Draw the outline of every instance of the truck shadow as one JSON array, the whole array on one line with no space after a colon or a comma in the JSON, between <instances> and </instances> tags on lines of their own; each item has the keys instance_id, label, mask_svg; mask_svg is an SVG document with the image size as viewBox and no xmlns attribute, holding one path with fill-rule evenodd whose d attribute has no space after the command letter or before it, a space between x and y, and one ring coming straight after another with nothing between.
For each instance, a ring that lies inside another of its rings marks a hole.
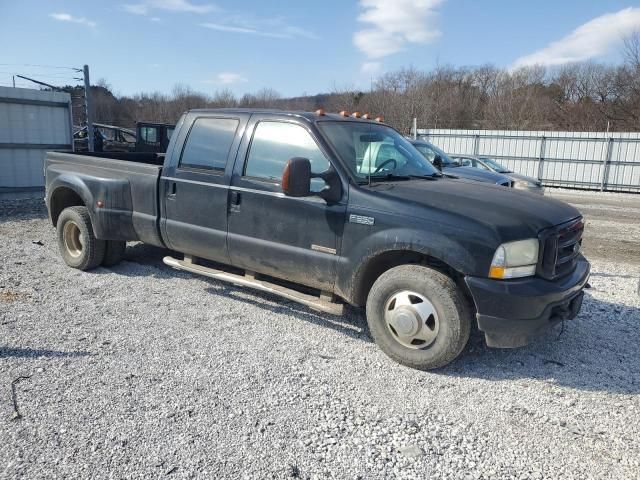
<instances>
[{"instance_id":1,"label":"truck shadow","mask_svg":"<svg viewBox=\"0 0 640 480\"><path fill-rule=\"evenodd\" d=\"M203 279L212 285L204 289L209 293L219 295L245 303L276 314L291 316L298 320L307 322L318 326L335 330L352 338L371 343L373 342L369 335L365 317L359 310L346 306L344 316L337 316L317 311L292 301L271 294L233 285L222 284L214 279Z\"/></svg>"},{"instance_id":2,"label":"truck shadow","mask_svg":"<svg viewBox=\"0 0 640 480\"><path fill-rule=\"evenodd\" d=\"M146 276L150 275L166 277L183 276L187 278L196 278L210 285L204 288L207 293L224 296L244 303L253 305L272 313L289 315L306 322L335 330L350 337L371 343L364 315L357 309L347 306L345 313L342 317L319 312L305 306L278 296L244 287L234 285L206 277L172 269L163 263L163 257L169 255L180 259L181 255L169 250L138 243L133 245L128 245L125 255L125 260L145 267L154 267L160 270L153 272L146 268L125 268L118 266L111 268L112 272L127 276ZM91 272L100 273L100 268Z\"/></svg>"},{"instance_id":3,"label":"truck shadow","mask_svg":"<svg viewBox=\"0 0 640 480\"><path fill-rule=\"evenodd\" d=\"M640 308L610 303L596 299L587 291L581 312L576 319L566 322L563 330L561 325L556 327L530 345L517 349L493 349L486 346L483 335L477 330L473 333L466 350L456 362L436 372L454 377L477 378L494 381L533 379L580 390L601 391L623 394L640 394L640 346Z\"/></svg>"},{"instance_id":4,"label":"truck shadow","mask_svg":"<svg viewBox=\"0 0 640 480\"><path fill-rule=\"evenodd\" d=\"M594 298L587 289L581 313L576 319L565 323L563 332L559 325L527 347L515 349L495 349L487 347L481 332L475 331L462 355L450 365L430 373L452 377L473 378L497 381L530 379L587 391L604 391L623 394L640 394L640 372L637 367L640 363L640 308L610 303ZM208 284L204 291L253 305L276 314L292 316L299 320L337 331L352 338L371 343L364 312L348 306L343 317L321 313L274 295L228 284L204 277L197 277ZM162 257L173 252L137 243L127 249L126 260L140 264L142 268L114 267L113 272L128 276L142 276L155 275L165 277L180 275L191 278L191 274L175 271L163 264Z\"/></svg>"}]
</instances>

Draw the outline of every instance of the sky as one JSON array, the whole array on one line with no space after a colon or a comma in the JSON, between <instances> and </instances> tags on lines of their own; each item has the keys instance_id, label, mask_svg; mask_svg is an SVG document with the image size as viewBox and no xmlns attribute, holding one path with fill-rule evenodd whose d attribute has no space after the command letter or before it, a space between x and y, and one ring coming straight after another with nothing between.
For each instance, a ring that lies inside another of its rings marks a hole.
<instances>
[{"instance_id":1,"label":"sky","mask_svg":"<svg viewBox=\"0 0 640 480\"><path fill-rule=\"evenodd\" d=\"M0 0L0 85L9 85L15 72L53 84L77 83L74 70L52 67L80 67L89 64L92 83L103 78L117 94L126 95L142 92L169 93L177 83L209 95L226 87L237 95L269 87L288 97L347 88L368 89L372 80L388 71L411 66L424 71L439 65L466 66L493 64L507 69L536 64L555 66L577 61L620 62L624 35L640 30L640 1L605 0L285 0L275 1L253 0L114 0L106 1L75 0ZM30 83L17 78L19 87Z\"/></svg>"}]
</instances>

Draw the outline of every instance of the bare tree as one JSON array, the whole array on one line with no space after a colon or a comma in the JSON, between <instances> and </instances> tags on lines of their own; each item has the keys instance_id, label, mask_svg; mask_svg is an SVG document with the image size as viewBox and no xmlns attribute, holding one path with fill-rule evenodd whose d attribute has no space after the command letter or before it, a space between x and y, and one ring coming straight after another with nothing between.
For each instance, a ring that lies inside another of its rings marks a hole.
<instances>
[{"instance_id":1,"label":"bare tree","mask_svg":"<svg viewBox=\"0 0 640 480\"><path fill-rule=\"evenodd\" d=\"M367 112L374 116L383 115L386 121L408 135L414 116L422 128L450 128L601 130L609 123L617 130L640 130L640 33L635 33L624 40L624 64L614 66L590 62L576 63L554 68L531 67L514 70L501 69L491 65L463 68L440 65L427 72L411 67L385 73L375 81L370 90L362 91L355 86L334 87L330 93L284 99L275 89L265 88L238 98L228 89L216 91L211 96L198 92L183 84L176 85L169 94L157 93L142 93L131 96L114 95L108 83L101 79L93 88L97 121L131 127L136 120L175 122L184 111L194 108L223 108L234 107L312 110L321 107L334 112L341 110ZM77 87L67 87L72 91Z\"/></svg>"}]
</instances>

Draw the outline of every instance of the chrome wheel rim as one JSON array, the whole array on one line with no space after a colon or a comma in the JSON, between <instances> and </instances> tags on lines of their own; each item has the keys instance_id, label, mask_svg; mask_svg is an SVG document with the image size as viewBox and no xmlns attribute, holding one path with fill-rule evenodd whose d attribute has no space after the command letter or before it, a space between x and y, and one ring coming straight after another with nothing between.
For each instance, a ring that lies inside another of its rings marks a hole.
<instances>
[{"instance_id":1,"label":"chrome wheel rim","mask_svg":"<svg viewBox=\"0 0 640 480\"><path fill-rule=\"evenodd\" d=\"M63 238L65 247L69 255L74 258L77 258L81 256L84 246L84 239L78 226L75 222L69 221L64 225L63 234Z\"/></svg>"},{"instance_id":2,"label":"chrome wheel rim","mask_svg":"<svg viewBox=\"0 0 640 480\"><path fill-rule=\"evenodd\" d=\"M435 340L439 331L439 320L437 312L434 306L425 296L409 290L405 290L394 293L385 304L384 320L394 339L407 348L416 349L423 349L429 347Z\"/></svg>"}]
</instances>

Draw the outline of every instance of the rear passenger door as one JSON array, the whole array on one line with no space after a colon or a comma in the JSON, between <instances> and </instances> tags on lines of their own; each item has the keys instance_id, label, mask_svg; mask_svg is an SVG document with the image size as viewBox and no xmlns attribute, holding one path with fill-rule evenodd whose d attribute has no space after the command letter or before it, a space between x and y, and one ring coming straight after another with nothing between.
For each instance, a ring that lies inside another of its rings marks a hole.
<instances>
[{"instance_id":1,"label":"rear passenger door","mask_svg":"<svg viewBox=\"0 0 640 480\"><path fill-rule=\"evenodd\" d=\"M169 247L180 252L224 263L229 263L226 243L227 231L227 209L229 184L231 171L241 136L237 134L246 124L249 115L219 116L194 112L186 117L178 134L177 141L173 143L172 152L167 152L174 160L163 172L161 189L164 206L164 214L162 220L163 235Z\"/></svg>"}]
</instances>

